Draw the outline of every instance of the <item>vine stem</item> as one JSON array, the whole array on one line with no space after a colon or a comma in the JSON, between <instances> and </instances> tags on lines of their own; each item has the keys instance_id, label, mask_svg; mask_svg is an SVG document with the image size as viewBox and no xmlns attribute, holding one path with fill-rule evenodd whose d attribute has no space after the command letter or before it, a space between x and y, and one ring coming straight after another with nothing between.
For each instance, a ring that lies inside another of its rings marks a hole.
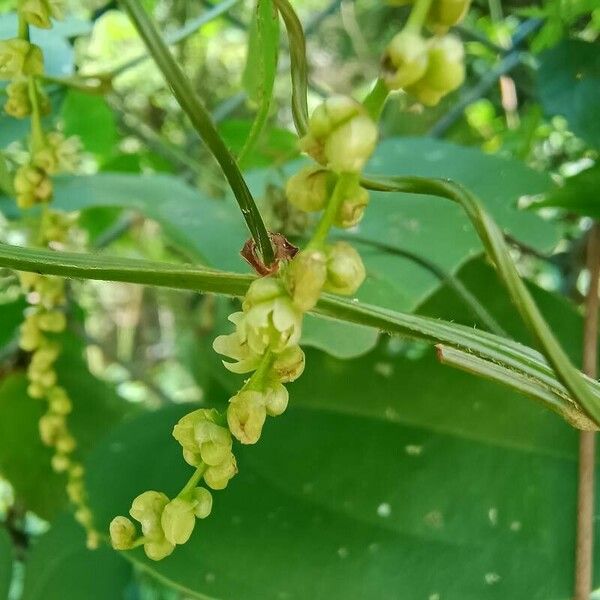
<instances>
[{"instance_id":1,"label":"vine stem","mask_svg":"<svg viewBox=\"0 0 600 600\"><path fill-rule=\"evenodd\" d=\"M389 97L390 91L383 79L379 78L371 90L363 101L363 105L373 120L378 121L380 117L387 99Z\"/></svg>"},{"instance_id":2,"label":"vine stem","mask_svg":"<svg viewBox=\"0 0 600 600\"><path fill-rule=\"evenodd\" d=\"M409 32L420 33L421 29L423 25L432 2L432 0L417 0L414 4L408 19L404 28L405 31Z\"/></svg>"},{"instance_id":3,"label":"vine stem","mask_svg":"<svg viewBox=\"0 0 600 600\"><path fill-rule=\"evenodd\" d=\"M152 21L148 16L138 0L120 0L122 4L172 91L179 104L219 164L233 192L245 220L264 262L268 266L274 262L274 252L269 235L256 205L234 157L219 134L205 106L195 92Z\"/></svg>"},{"instance_id":4,"label":"vine stem","mask_svg":"<svg viewBox=\"0 0 600 600\"><path fill-rule=\"evenodd\" d=\"M579 447L577 525L574 600L588 600L592 589L593 559L595 460L596 436L594 431L580 432ZM589 287L585 303L585 315L583 349L583 371L592 378L597 377L597 348L600 270L600 223L596 223L590 231L587 250L587 267L590 277Z\"/></svg>"}]
</instances>

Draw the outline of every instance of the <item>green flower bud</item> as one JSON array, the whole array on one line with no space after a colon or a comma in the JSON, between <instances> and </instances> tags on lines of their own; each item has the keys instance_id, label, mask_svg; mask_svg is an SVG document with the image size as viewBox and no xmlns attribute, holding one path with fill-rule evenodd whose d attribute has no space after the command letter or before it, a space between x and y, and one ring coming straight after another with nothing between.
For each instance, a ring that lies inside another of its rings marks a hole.
<instances>
[{"instance_id":1,"label":"green flower bud","mask_svg":"<svg viewBox=\"0 0 600 600\"><path fill-rule=\"evenodd\" d=\"M13 81L7 85L6 90L7 98L4 109L7 114L15 118L25 118L31 114L32 108L29 93L29 84L27 79L20 78ZM51 107L49 99L41 86L36 82L38 98L38 102L40 106L40 112L44 115L49 114Z\"/></svg>"},{"instance_id":2,"label":"green flower bud","mask_svg":"<svg viewBox=\"0 0 600 600\"><path fill-rule=\"evenodd\" d=\"M252 352L262 355L268 348L276 353L282 352L285 348L297 344L301 336L302 315L301 311L295 307L280 281L274 278L266 277L254 281L250 287L243 303L244 317L237 323L237 331L243 343L247 343Z\"/></svg>"},{"instance_id":3,"label":"green flower bud","mask_svg":"<svg viewBox=\"0 0 600 600\"><path fill-rule=\"evenodd\" d=\"M110 522L109 530L112 547L116 550L126 550L131 549L136 537L136 531L133 522L125 516L117 516Z\"/></svg>"},{"instance_id":4,"label":"green flower bud","mask_svg":"<svg viewBox=\"0 0 600 600\"><path fill-rule=\"evenodd\" d=\"M91 528L93 525L93 516L89 508L85 507L80 507L74 514L75 520L79 523L85 528Z\"/></svg>"},{"instance_id":5,"label":"green flower bud","mask_svg":"<svg viewBox=\"0 0 600 600\"><path fill-rule=\"evenodd\" d=\"M275 382L266 387L264 391L264 401L267 414L273 417L283 414L287 407L289 399L289 395L287 390L281 383Z\"/></svg>"},{"instance_id":6,"label":"green flower bud","mask_svg":"<svg viewBox=\"0 0 600 600\"><path fill-rule=\"evenodd\" d=\"M306 250L301 252L286 266L283 277L286 288L292 299L293 304L300 310L305 312L311 310L317 303L326 279L326 258L324 253L318 250Z\"/></svg>"},{"instance_id":7,"label":"green flower bud","mask_svg":"<svg viewBox=\"0 0 600 600\"><path fill-rule=\"evenodd\" d=\"M357 182L356 186L347 191L347 195L341 203L334 221L335 225L342 228L349 228L358 224L362 220L366 208L369 202L369 195L367 190L358 185Z\"/></svg>"},{"instance_id":8,"label":"green flower bud","mask_svg":"<svg viewBox=\"0 0 600 600\"><path fill-rule=\"evenodd\" d=\"M58 0L22 0L19 8L19 12L28 24L39 28L50 29L52 26L51 17L57 19L61 19L63 14L63 2Z\"/></svg>"},{"instance_id":9,"label":"green flower bud","mask_svg":"<svg viewBox=\"0 0 600 600\"><path fill-rule=\"evenodd\" d=\"M221 490L225 488L230 480L237 472L237 465L234 455L230 453L228 459L216 466L212 466L208 467L204 474L204 482L212 489L217 490Z\"/></svg>"},{"instance_id":10,"label":"green flower bud","mask_svg":"<svg viewBox=\"0 0 600 600\"><path fill-rule=\"evenodd\" d=\"M195 524L194 504L179 498L175 498L166 505L161 516L161 525L166 539L173 544L183 544L187 542L193 531Z\"/></svg>"},{"instance_id":11,"label":"green flower bud","mask_svg":"<svg viewBox=\"0 0 600 600\"><path fill-rule=\"evenodd\" d=\"M38 348L42 343L44 339L38 326L36 314L28 314L20 327L20 331L19 346L26 351L32 351Z\"/></svg>"},{"instance_id":12,"label":"green flower bud","mask_svg":"<svg viewBox=\"0 0 600 600\"><path fill-rule=\"evenodd\" d=\"M347 242L337 242L328 249L327 274L327 279L324 289L333 293L345 295L351 295L356 292L364 280L366 275L365 269L361 258L357 251Z\"/></svg>"},{"instance_id":13,"label":"green flower bud","mask_svg":"<svg viewBox=\"0 0 600 600\"><path fill-rule=\"evenodd\" d=\"M68 415L72 410L72 404L65 390L61 387L55 386L48 391L48 399L50 410L53 413L60 415Z\"/></svg>"},{"instance_id":14,"label":"green flower bud","mask_svg":"<svg viewBox=\"0 0 600 600\"><path fill-rule=\"evenodd\" d=\"M288 348L276 357L271 372L278 381L283 383L295 381L303 372L305 367L305 356L300 346L293 346Z\"/></svg>"},{"instance_id":15,"label":"green flower bud","mask_svg":"<svg viewBox=\"0 0 600 600\"><path fill-rule=\"evenodd\" d=\"M318 162L339 173L346 172L360 172L373 152L377 143L378 133L377 127L362 105L350 98L342 96L333 96L320 105L313 113L309 121L308 133L300 142L301 149L309 154Z\"/></svg>"},{"instance_id":16,"label":"green flower bud","mask_svg":"<svg viewBox=\"0 0 600 600\"><path fill-rule=\"evenodd\" d=\"M243 444L253 444L257 442L260 437L266 417L265 397L261 392L250 390L242 390L228 401L230 402L227 412L227 421L232 434Z\"/></svg>"},{"instance_id":17,"label":"green flower bud","mask_svg":"<svg viewBox=\"0 0 600 600\"><path fill-rule=\"evenodd\" d=\"M69 457L63 454L58 453L53 455L51 461L51 466L53 470L57 473L62 473L67 471L70 465L70 461Z\"/></svg>"},{"instance_id":18,"label":"green flower bud","mask_svg":"<svg viewBox=\"0 0 600 600\"><path fill-rule=\"evenodd\" d=\"M416 97L419 101L428 106L434 106L446 95L460 86L463 82L465 77L464 50L462 43L456 36L448 35L441 38L436 38L431 42L428 54L429 58L428 67L423 78L413 85L406 88L407 92Z\"/></svg>"},{"instance_id":19,"label":"green flower bud","mask_svg":"<svg viewBox=\"0 0 600 600\"><path fill-rule=\"evenodd\" d=\"M330 172L318 166L309 166L304 168L294 175L287 181L286 188L286 196L289 202L298 209L308 212L313 212L322 210L326 204L331 192L330 185L332 177Z\"/></svg>"},{"instance_id":20,"label":"green flower bud","mask_svg":"<svg viewBox=\"0 0 600 600\"><path fill-rule=\"evenodd\" d=\"M56 444L56 448L59 453L66 454L70 454L75 450L76 446L76 441L73 436L67 433L63 433L57 440Z\"/></svg>"},{"instance_id":21,"label":"green flower bud","mask_svg":"<svg viewBox=\"0 0 600 600\"><path fill-rule=\"evenodd\" d=\"M23 39L14 38L6 40L0 40L0 79L8 80L12 80L22 76L35 76L43 74L43 55L39 47Z\"/></svg>"},{"instance_id":22,"label":"green flower bud","mask_svg":"<svg viewBox=\"0 0 600 600\"><path fill-rule=\"evenodd\" d=\"M35 288L39 282L43 279L43 276L37 273L21 272L17 273L23 291L28 292Z\"/></svg>"},{"instance_id":23,"label":"green flower bud","mask_svg":"<svg viewBox=\"0 0 600 600\"><path fill-rule=\"evenodd\" d=\"M418 81L424 74L427 68L428 60L428 51L427 44L420 34L407 31L402 31L393 38L386 50L382 60L383 78L388 88L392 90L401 89Z\"/></svg>"},{"instance_id":24,"label":"green flower bud","mask_svg":"<svg viewBox=\"0 0 600 600\"><path fill-rule=\"evenodd\" d=\"M79 504L83 502L85 498L85 490L81 480L76 480L67 482L66 489L67 495L70 501L75 504Z\"/></svg>"},{"instance_id":25,"label":"green flower bud","mask_svg":"<svg viewBox=\"0 0 600 600\"><path fill-rule=\"evenodd\" d=\"M43 312L38 315L38 325L41 331L58 333L63 331L66 327L66 317L63 312L56 310L50 310L52 311Z\"/></svg>"},{"instance_id":26,"label":"green flower bud","mask_svg":"<svg viewBox=\"0 0 600 600\"><path fill-rule=\"evenodd\" d=\"M88 530L86 537L86 548L89 550L94 550L98 549L101 540L98 532L94 530Z\"/></svg>"},{"instance_id":27,"label":"green flower bud","mask_svg":"<svg viewBox=\"0 0 600 600\"><path fill-rule=\"evenodd\" d=\"M29 208L38 203L47 202L52 198L53 192L53 187L52 182L45 171L32 165L25 165L18 168L15 174L14 183L17 205L23 209Z\"/></svg>"},{"instance_id":28,"label":"green flower bud","mask_svg":"<svg viewBox=\"0 0 600 600\"><path fill-rule=\"evenodd\" d=\"M46 396L47 390L44 386L36 382L28 384L27 390L27 394L32 398L37 399L42 399Z\"/></svg>"},{"instance_id":29,"label":"green flower bud","mask_svg":"<svg viewBox=\"0 0 600 600\"><path fill-rule=\"evenodd\" d=\"M432 30L437 33L445 33L449 28L454 26L461 22L468 11L470 6L471 0L433 0L427 16L427 23Z\"/></svg>"},{"instance_id":30,"label":"green flower bud","mask_svg":"<svg viewBox=\"0 0 600 600\"><path fill-rule=\"evenodd\" d=\"M165 506L169 503L169 499L164 493L155 491L146 491L135 498L132 503L129 513L132 518L140 522L144 536L150 540L160 542L164 540L164 533L161 526L161 516Z\"/></svg>"},{"instance_id":31,"label":"green flower bud","mask_svg":"<svg viewBox=\"0 0 600 600\"><path fill-rule=\"evenodd\" d=\"M261 355L252 351L246 340L243 340L237 330L231 334L218 336L213 343L213 349L218 353L238 361L233 363L222 361L224 366L232 372L239 374L247 373L255 370L260 363ZM236 325L244 318L243 312L237 312L230 315L228 319Z\"/></svg>"},{"instance_id":32,"label":"green flower bud","mask_svg":"<svg viewBox=\"0 0 600 600\"><path fill-rule=\"evenodd\" d=\"M39 421L39 429L40 437L43 443L48 446L54 446L57 440L66 430L66 425L64 417L61 415L50 414L49 413L42 416Z\"/></svg>"},{"instance_id":33,"label":"green flower bud","mask_svg":"<svg viewBox=\"0 0 600 600\"><path fill-rule=\"evenodd\" d=\"M200 487L194 488L193 497L195 506L194 511L195 516L200 519L203 519L209 516L212 510L213 499L211 493L206 488Z\"/></svg>"},{"instance_id":34,"label":"green flower bud","mask_svg":"<svg viewBox=\"0 0 600 600\"><path fill-rule=\"evenodd\" d=\"M148 558L155 561L159 561L171 555L176 546L164 538L160 540L148 542L144 544L144 551Z\"/></svg>"}]
</instances>

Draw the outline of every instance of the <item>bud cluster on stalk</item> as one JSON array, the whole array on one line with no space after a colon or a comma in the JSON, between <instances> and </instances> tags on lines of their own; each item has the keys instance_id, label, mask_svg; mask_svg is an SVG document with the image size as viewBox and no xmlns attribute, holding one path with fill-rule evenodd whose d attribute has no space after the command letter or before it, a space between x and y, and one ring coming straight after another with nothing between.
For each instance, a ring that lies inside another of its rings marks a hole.
<instances>
[{"instance_id":1,"label":"bud cluster on stalk","mask_svg":"<svg viewBox=\"0 0 600 600\"><path fill-rule=\"evenodd\" d=\"M35 242L43 247L65 246L69 244L78 215L54 210L47 206L53 195L52 176L58 173L71 172L77 168L81 150L79 138L67 138L59 131L44 132L40 118L50 112L50 102L40 79L44 72L44 59L41 48L21 37L0 41L0 79L8 81L4 111L14 118L31 118L31 127L26 161L14 167L14 188L17 205L23 210L42 203L46 205L38 221ZM66 389L60 385L55 365L61 354L61 344L57 336L65 330L67 305L65 282L63 278L23 272L18 274L21 286L29 304L20 328L19 346L31 355L27 371L28 393L31 397L45 402L47 409L39 421L39 432L42 442L54 451L50 464L55 472L65 474L67 495L75 508L75 517L86 529L88 546L92 548L99 544L99 536L94 527L93 516L88 506L84 482L84 468L74 456L78 444L69 429L67 418L72 410L72 402ZM58 0L22 0L19 5L19 17L28 27L51 28L51 20L62 17L62 3Z\"/></svg>"},{"instance_id":2,"label":"bud cluster on stalk","mask_svg":"<svg viewBox=\"0 0 600 600\"><path fill-rule=\"evenodd\" d=\"M465 79L464 48L460 38L446 32L449 28L461 22L468 10L471 0L433 0L430 4L426 17L426 25L434 33L433 37L424 38L418 28L407 26L391 40L383 56L381 77L390 90L402 89L426 106L434 106L445 96L459 87ZM414 4L420 0L408 1L402 0L391 4Z\"/></svg>"}]
</instances>

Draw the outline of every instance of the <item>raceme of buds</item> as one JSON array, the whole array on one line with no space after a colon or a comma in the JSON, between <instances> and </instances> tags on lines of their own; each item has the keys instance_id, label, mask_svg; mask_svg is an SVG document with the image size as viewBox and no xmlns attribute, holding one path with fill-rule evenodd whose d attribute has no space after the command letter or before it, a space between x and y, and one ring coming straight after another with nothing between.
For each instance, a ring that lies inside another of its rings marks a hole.
<instances>
[{"instance_id":1,"label":"raceme of buds","mask_svg":"<svg viewBox=\"0 0 600 600\"><path fill-rule=\"evenodd\" d=\"M420 34L409 31L402 31L391 40L384 54L382 61L382 76L388 88L392 90L401 89L418 81L424 74L427 68L428 60L428 52L427 43Z\"/></svg>"},{"instance_id":2,"label":"raceme of buds","mask_svg":"<svg viewBox=\"0 0 600 600\"><path fill-rule=\"evenodd\" d=\"M41 49L36 45L22 39L16 38L5 40L0 40L0 79L11 80L23 76L36 76L43 74L43 55Z\"/></svg>"},{"instance_id":3,"label":"raceme of buds","mask_svg":"<svg viewBox=\"0 0 600 600\"><path fill-rule=\"evenodd\" d=\"M265 395L262 392L253 390L243 390L230 399L230 403L227 412L227 421L232 434L243 444L253 444L257 442L260 437L266 417Z\"/></svg>"},{"instance_id":4,"label":"raceme of buds","mask_svg":"<svg viewBox=\"0 0 600 600\"><path fill-rule=\"evenodd\" d=\"M471 0L433 0L427 16L427 24L436 33L445 33L449 28L454 26L461 22L468 11L470 6Z\"/></svg>"},{"instance_id":5,"label":"raceme of buds","mask_svg":"<svg viewBox=\"0 0 600 600\"><path fill-rule=\"evenodd\" d=\"M214 489L223 489L237 471L235 459L231 451L232 445L231 434L227 428L219 424L221 419L217 410L199 409L181 418L173 430L173 437L182 445L184 458L190 465L198 467L203 463L208 466L203 476L208 486Z\"/></svg>"},{"instance_id":6,"label":"raceme of buds","mask_svg":"<svg viewBox=\"0 0 600 600\"><path fill-rule=\"evenodd\" d=\"M31 25L40 28L48 29L52 27L51 18L58 19L63 19L63 0L22 0L19 7L19 12L26 22Z\"/></svg>"},{"instance_id":7,"label":"raceme of buds","mask_svg":"<svg viewBox=\"0 0 600 600\"><path fill-rule=\"evenodd\" d=\"M458 37L447 35L442 37L433 39L430 44L428 52L428 67L423 77L413 85L406 88L407 92L416 97L419 101L428 106L434 106L446 95L459 87L463 82L465 77L464 54L464 46Z\"/></svg>"},{"instance_id":8,"label":"raceme of buds","mask_svg":"<svg viewBox=\"0 0 600 600\"><path fill-rule=\"evenodd\" d=\"M329 247L327 253L327 279L324 288L327 291L338 294L347 295L351 295L355 293L363 282L365 278L366 274L363 262L359 254L349 243L340 241Z\"/></svg>"},{"instance_id":9,"label":"raceme of buds","mask_svg":"<svg viewBox=\"0 0 600 600\"><path fill-rule=\"evenodd\" d=\"M311 310L317 303L326 279L327 274L325 253L319 250L304 250L296 255L286 266L283 275L285 285L294 305L303 312Z\"/></svg>"},{"instance_id":10,"label":"raceme of buds","mask_svg":"<svg viewBox=\"0 0 600 600\"><path fill-rule=\"evenodd\" d=\"M243 343L247 343L251 351L261 354L268 350L278 354L289 347L297 344L300 338L302 319L302 313L293 303L282 282L273 277L266 277L256 280L251 284L242 305L244 314L237 324L237 330Z\"/></svg>"},{"instance_id":11,"label":"raceme of buds","mask_svg":"<svg viewBox=\"0 0 600 600\"><path fill-rule=\"evenodd\" d=\"M325 206L332 190L332 173L322 167L316 166L309 166L302 169L288 180L286 186L286 196L289 202L298 209L308 212L314 212L322 210Z\"/></svg>"},{"instance_id":12,"label":"raceme of buds","mask_svg":"<svg viewBox=\"0 0 600 600\"><path fill-rule=\"evenodd\" d=\"M377 143L378 133L377 127L362 105L349 97L341 96L332 96L315 109L310 118L308 126L308 133L300 142L301 149L313 157L316 161L338 173L360 172L373 152Z\"/></svg>"}]
</instances>

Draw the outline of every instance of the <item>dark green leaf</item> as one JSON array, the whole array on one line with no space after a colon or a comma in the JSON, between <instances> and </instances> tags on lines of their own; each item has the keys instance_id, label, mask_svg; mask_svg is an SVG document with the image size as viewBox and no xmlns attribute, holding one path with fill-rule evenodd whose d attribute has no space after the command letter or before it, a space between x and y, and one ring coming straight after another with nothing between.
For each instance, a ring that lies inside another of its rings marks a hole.
<instances>
[{"instance_id":1,"label":"dark green leaf","mask_svg":"<svg viewBox=\"0 0 600 600\"><path fill-rule=\"evenodd\" d=\"M10 536L5 527L0 525L0 598L8 598L8 594L12 579L13 565L13 546Z\"/></svg>"},{"instance_id":2,"label":"dark green leaf","mask_svg":"<svg viewBox=\"0 0 600 600\"><path fill-rule=\"evenodd\" d=\"M124 597L131 580L131 567L111 549L104 546L94 551L85 549L85 536L81 527L73 520L72 516L65 514L54 522L49 532L37 540L28 558L24 589L22 600L116 600Z\"/></svg>"},{"instance_id":3,"label":"dark green leaf","mask_svg":"<svg viewBox=\"0 0 600 600\"><path fill-rule=\"evenodd\" d=\"M600 121L597 114L597 101L600 96L600 54L597 44L574 40L565 40L558 45L540 55L540 66L537 77L540 99L546 113L551 116L558 115L565 117L572 131L593 146L600 147Z\"/></svg>"}]
</instances>

